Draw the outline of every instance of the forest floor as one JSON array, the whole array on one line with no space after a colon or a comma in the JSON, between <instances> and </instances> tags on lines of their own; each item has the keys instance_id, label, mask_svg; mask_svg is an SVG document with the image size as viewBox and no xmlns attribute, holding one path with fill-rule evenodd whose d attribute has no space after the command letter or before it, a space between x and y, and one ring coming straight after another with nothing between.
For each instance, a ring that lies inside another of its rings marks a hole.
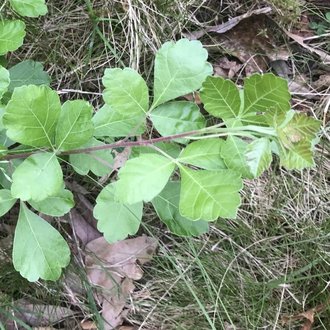
<instances>
[{"instance_id":1,"label":"forest floor","mask_svg":"<svg viewBox=\"0 0 330 330\"><path fill-rule=\"evenodd\" d=\"M330 1L270 0L261 1L225 0L182 0L176 1L154 0L48 0L49 14L39 19L25 19L29 31L24 45L8 59L11 65L27 58L43 63L52 80L51 86L60 93L62 100L81 98L91 101L96 111L102 105L101 81L105 68L129 66L139 71L149 84L152 80L153 55L163 42L182 38L199 39L209 53L209 61L213 66L215 74L228 78L239 84L243 78L255 72L272 72L288 80L292 97L292 108L307 113L323 122L322 135L315 154L316 166L312 169L289 172L275 164L257 180L246 180L242 196L242 204L236 220L220 220L211 224L209 233L195 238L181 238L169 233L164 225L160 225L154 210L147 206L144 213L144 224L139 234L146 234L157 239L159 246L157 252L150 262L142 267L144 272L142 279L134 283L135 289L125 300L125 310L118 313L124 324L117 329L126 330L134 329L157 330L180 329L184 330L321 329L330 329L330 244L329 162L330 54ZM76 254L63 279L55 283L44 282L30 283L20 277L9 262L0 265L0 309L7 318L5 329L103 329L102 313L93 287L87 279L85 266L74 237L67 233ZM94 204L98 192L88 179L82 179L77 175L69 179L79 185L85 203ZM0 239L0 249L9 249L7 239ZM222 24L231 20L231 24Z\"/></svg>"}]
</instances>

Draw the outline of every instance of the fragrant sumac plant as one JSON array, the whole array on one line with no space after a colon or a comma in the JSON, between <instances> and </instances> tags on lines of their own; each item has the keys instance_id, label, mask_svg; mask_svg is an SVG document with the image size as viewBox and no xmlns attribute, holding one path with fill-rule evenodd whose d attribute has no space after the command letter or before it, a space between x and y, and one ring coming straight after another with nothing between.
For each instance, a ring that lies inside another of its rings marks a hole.
<instances>
[{"instance_id":1,"label":"fragrant sumac plant","mask_svg":"<svg viewBox=\"0 0 330 330\"><path fill-rule=\"evenodd\" d=\"M94 215L98 222L98 228L109 243L137 234L143 215L143 203L151 203L159 217L174 234L184 236L199 235L208 231L208 222L235 218L240 204L240 193L244 180L257 178L270 167L274 154L284 168L298 170L313 166L313 149L320 127L320 121L290 109L290 96L286 80L270 74L254 75L246 78L242 87L237 87L232 81L212 76L212 67L207 61L208 54L200 42L183 39L176 42L166 42L155 55L154 81L151 92L141 74L129 68L107 68L103 78L103 106L96 110L85 100L72 100L61 104L58 94L48 86L29 84L14 88L9 101L2 107L1 136L1 164L0 215L4 215L19 200L20 210L14 238L13 261L15 268L30 281L41 279L55 280L60 276L62 268L69 263L70 253L67 243L58 231L39 216L37 212L59 218L75 206L73 196L64 182L62 169L69 167L81 176L101 177L105 183L96 200ZM5 69L1 74L1 93L5 94L11 83ZM199 105L179 97L198 91L200 99ZM155 131L158 137L145 138Z\"/></svg>"}]
</instances>

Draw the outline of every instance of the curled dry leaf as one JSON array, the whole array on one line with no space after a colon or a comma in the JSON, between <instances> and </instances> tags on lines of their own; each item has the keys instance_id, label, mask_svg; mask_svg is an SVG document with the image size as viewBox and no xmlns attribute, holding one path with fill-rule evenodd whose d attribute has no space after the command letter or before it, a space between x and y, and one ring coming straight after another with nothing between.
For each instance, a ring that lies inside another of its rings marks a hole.
<instances>
[{"instance_id":1,"label":"curled dry leaf","mask_svg":"<svg viewBox=\"0 0 330 330\"><path fill-rule=\"evenodd\" d=\"M144 271L138 266L150 261L157 247L157 242L155 239L145 236L135 238L125 240L110 244L102 237L96 239L90 242L86 246L86 250L87 254L85 262L87 270L87 275L91 283L99 288L99 300L102 305L102 315L106 323L105 329L112 329L122 324L123 321L129 310L125 309L127 296L134 291L134 287L133 280L140 280Z\"/></svg>"}]
</instances>

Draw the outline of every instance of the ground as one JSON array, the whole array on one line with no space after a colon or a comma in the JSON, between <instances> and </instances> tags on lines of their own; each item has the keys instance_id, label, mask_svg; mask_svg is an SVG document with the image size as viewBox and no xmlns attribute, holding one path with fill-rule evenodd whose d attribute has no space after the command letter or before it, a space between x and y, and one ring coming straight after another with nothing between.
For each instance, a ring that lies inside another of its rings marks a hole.
<instances>
[{"instance_id":1,"label":"ground","mask_svg":"<svg viewBox=\"0 0 330 330\"><path fill-rule=\"evenodd\" d=\"M244 1L236 0L212 1L167 1L49 0L49 15L38 19L27 19L28 33L24 46L8 58L11 65L26 58L42 62L52 79L52 87L60 93L62 100L81 98L91 101L96 111L101 104L101 79L105 68L128 66L138 70L150 84L152 80L153 55L163 42L184 37L196 38L198 32L260 8L271 8L266 14L253 14L223 34L209 32L199 38L210 54L209 59L217 74L228 77L239 83L252 72L273 72L290 80L294 109L305 112L323 122L323 131L317 146L315 168L301 171L286 171L275 162L270 170L257 179L247 181L242 195L243 203L236 220L219 220L211 225L210 233L194 238L180 238L171 234L160 224L152 208L146 205L143 228L139 232L157 238L160 247L151 262L145 265L143 278L135 284L137 288L127 301L128 313L124 323L134 329L154 330L159 329L217 329L330 329L330 260L329 237L330 233L329 208L329 130L327 113L330 105L330 62L321 57L330 51L330 23L326 21L325 14L330 11L327 1L312 1L306 2L295 0ZM55 320L54 329L102 329L102 320L99 314L100 308L88 282L75 239L68 234L68 238L75 254L66 279L56 283L42 282L31 284L20 277L8 262L2 262L0 269L0 313L13 320L16 328L26 328L24 319L15 313L15 304L19 301L33 306L31 313L39 305L53 305L68 308L74 311L73 315ZM88 193L88 200L93 204L98 191L88 178L78 182ZM1 251L6 251L9 245L7 233L0 242ZM311 49L297 42L300 36ZM83 290L80 294L75 291L75 285ZM1 230L5 233L7 228L3 223ZM79 180L71 174L70 181ZM34 327L42 326L36 320ZM317 30L321 24L324 30Z\"/></svg>"}]
</instances>

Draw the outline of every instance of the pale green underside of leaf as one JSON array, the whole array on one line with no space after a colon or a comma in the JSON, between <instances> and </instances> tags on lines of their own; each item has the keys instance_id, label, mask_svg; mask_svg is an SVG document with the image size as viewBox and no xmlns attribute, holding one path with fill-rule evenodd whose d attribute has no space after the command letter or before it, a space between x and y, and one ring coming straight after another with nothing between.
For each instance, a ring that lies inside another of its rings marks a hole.
<instances>
[{"instance_id":1,"label":"pale green underside of leaf","mask_svg":"<svg viewBox=\"0 0 330 330\"><path fill-rule=\"evenodd\" d=\"M235 218L237 214L237 210L240 204L240 197L239 192L242 188L242 181L239 175L235 172L231 170L222 170L214 171L200 170L196 171L183 166L180 167L181 177L181 189L179 209L181 215L192 220L197 220L214 221L220 217L225 218Z\"/></svg>"},{"instance_id":2,"label":"pale green underside of leaf","mask_svg":"<svg viewBox=\"0 0 330 330\"><path fill-rule=\"evenodd\" d=\"M62 269L68 265L70 260L70 251L66 242L59 232L52 227L49 223L29 210L22 202L15 232L13 247L13 263L15 268L20 274L31 282L36 281L40 278L46 280L56 280L60 277Z\"/></svg>"},{"instance_id":3,"label":"pale green underside of leaf","mask_svg":"<svg viewBox=\"0 0 330 330\"><path fill-rule=\"evenodd\" d=\"M213 70L211 65L207 61L208 54L199 41L190 41L187 39L182 39L177 42L165 42L156 54L154 74L154 98L152 108L154 108L167 101L172 100L180 96L190 93L199 89L207 76L212 74Z\"/></svg>"},{"instance_id":4,"label":"pale green underside of leaf","mask_svg":"<svg viewBox=\"0 0 330 330\"><path fill-rule=\"evenodd\" d=\"M238 88L236 86L232 81L224 79L220 77L208 77L203 84L200 96L206 110L215 117L224 119L228 119L235 118L239 117L241 102Z\"/></svg>"},{"instance_id":5,"label":"pale green underside of leaf","mask_svg":"<svg viewBox=\"0 0 330 330\"><path fill-rule=\"evenodd\" d=\"M113 168L113 158L109 149L105 149L107 150L103 150L87 153L77 154L73 154L69 156L70 163L74 170L78 173L82 175L87 175L90 171L98 176L102 176L107 174L111 172ZM89 142L80 148L85 148L97 146L101 146L105 145L103 142L99 141L94 138L92 138Z\"/></svg>"},{"instance_id":6,"label":"pale green underside of leaf","mask_svg":"<svg viewBox=\"0 0 330 330\"><path fill-rule=\"evenodd\" d=\"M14 51L20 47L23 43L24 38L26 33L25 32L25 23L19 20L0 20L0 56L12 51Z\"/></svg>"},{"instance_id":7,"label":"pale green underside of leaf","mask_svg":"<svg viewBox=\"0 0 330 330\"><path fill-rule=\"evenodd\" d=\"M271 163L272 159L272 154L270 141L266 138L261 138L254 141L247 145L245 153L245 157L247 165L250 171L254 178L260 176L264 171L268 169Z\"/></svg>"},{"instance_id":8,"label":"pale green underside of leaf","mask_svg":"<svg viewBox=\"0 0 330 330\"><path fill-rule=\"evenodd\" d=\"M7 90L9 86L10 82L10 79L8 70L1 66L0 67L0 100L4 94Z\"/></svg>"},{"instance_id":9,"label":"pale green underside of leaf","mask_svg":"<svg viewBox=\"0 0 330 330\"><path fill-rule=\"evenodd\" d=\"M100 109L99 109L93 117L93 121L95 128L94 136L97 137L124 137L132 135L138 135L142 134L145 130L145 115L137 115L127 116L123 115L118 112L114 111L110 106L105 105Z\"/></svg>"},{"instance_id":10,"label":"pale green underside of leaf","mask_svg":"<svg viewBox=\"0 0 330 330\"><path fill-rule=\"evenodd\" d=\"M9 69L10 77L10 84L8 90L9 92L13 92L14 88L19 87L26 85L49 85L51 81L50 77L43 67L42 63L29 60L25 60L12 67Z\"/></svg>"},{"instance_id":11,"label":"pale green underside of leaf","mask_svg":"<svg viewBox=\"0 0 330 330\"><path fill-rule=\"evenodd\" d=\"M137 203L141 201L149 202L157 195L158 195L165 186L171 175L174 169L175 165L172 161L162 156L154 154L144 154L136 158L131 159L126 162L125 166L121 168L118 174L120 179L115 184L115 194L116 200L124 203L133 204Z\"/></svg>"},{"instance_id":12,"label":"pale green underside of leaf","mask_svg":"<svg viewBox=\"0 0 330 330\"><path fill-rule=\"evenodd\" d=\"M192 221L182 216L179 211L180 187L180 182L176 181L169 181L161 193L152 200L152 203L161 221L165 223L169 230L173 233L179 236L198 236L204 233L208 232L209 227L208 222L201 220L196 221Z\"/></svg>"},{"instance_id":13,"label":"pale green underside of leaf","mask_svg":"<svg viewBox=\"0 0 330 330\"><path fill-rule=\"evenodd\" d=\"M208 170L214 170L225 169L227 168L220 154L221 148L225 142L224 140L218 138L205 139L190 143L181 153L178 159L180 162L192 165Z\"/></svg>"},{"instance_id":14,"label":"pale green underside of leaf","mask_svg":"<svg viewBox=\"0 0 330 330\"><path fill-rule=\"evenodd\" d=\"M115 201L114 192L115 189L113 184L110 184L105 187L97 197L93 213L94 217L98 220L97 225L98 230L103 233L106 240L110 243L125 239L128 235L132 235L136 234L140 226L142 217L143 203L141 202L131 205L125 204Z\"/></svg>"},{"instance_id":15,"label":"pale green underside of leaf","mask_svg":"<svg viewBox=\"0 0 330 330\"><path fill-rule=\"evenodd\" d=\"M12 7L16 12L22 16L31 17L36 17L44 15L48 13L47 7L45 3L45 0L10 0L10 3Z\"/></svg>"},{"instance_id":16,"label":"pale green underside of leaf","mask_svg":"<svg viewBox=\"0 0 330 330\"><path fill-rule=\"evenodd\" d=\"M61 216L69 212L74 205L74 200L73 195L70 191L63 189L54 195L49 197L45 199L40 202L32 201L27 202L36 210L44 214L56 217Z\"/></svg>"},{"instance_id":17,"label":"pale green underside of leaf","mask_svg":"<svg viewBox=\"0 0 330 330\"><path fill-rule=\"evenodd\" d=\"M46 86L38 86L30 85L28 86L23 86L15 89L11 99L7 105L5 113L3 117L3 123L7 130L7 136L14 141L27 145L37 147L50 147L54 142L56 125L61 109L60 101L57 93Z\"/></svg>"},{"instance_id":18,"label":"pale green underside of leaf","mask_svg":"<svg viewBox=\"0 0 330 330\"><path fill-rule=\"evenodd\" d=\"M82 100L75 100L73 101L68 101L63 104L61 112L57 124L56 131L55 144L59 150L68 150L80 147L86 143L92 138L94 131L94 126L92 120L93 107L87 102Z\"/></svg>"},{"instance_id":19,"label":"pale green underside of leaf","mask_svg":"<svg viewBox=\"0 0 330 330\"><path fill-rule=\"evenodd\" d=\"M45 152L32 155L25 159L15 170L12 177L13 182L12 183L11 192L13 197L18 198L24 201L30 200L41 201L49 197L57 194L63 185L63 175L62 170L57 158L54 154Z\"/></svg>"},{"instance_id":20,"label":"pale green underside of leaf","mask_svg":"<svg viewBox=\"0 0 330 330\"><path fill-rule=\"evenodd\" d=\"M199 107L195 103L184 101L178 101L174 102L170 102L162 105L157 108L151 113L150 118L152 121L154 126L157 130L162 136L167 136L171 135L178 134L190 131L197 130L204 128L206 124L205 119L200 112Z\"/></svg>"},{"instance_id":21,"label":"pale green underside of leaf","mask_svg":"<svg viewBox=\"0 0 330 330\"><path fill-rule=\"evenodd\" d=\"M234 170L238 173L244 178L254 178L250 170L246 161L245 154L248 143L239 138L235 136L228 136L226 140L221 148L221 156L224 160L225 163L228 168Z\"/></svg>"},{"instance_id":22,"label":"pale green underside of leaf","mask_svg":"<svg viewBox=\"0 0 330 330\"><path fill-rule=\"evenodd\" d=\"M0 191L0 216L2 216L8 212L16 202L16 198L12 197L10 190L2 189Z\"/></svg>"},{"instance_id":23,"label":"pale green underside of leaf","mask_svg":"<svg viewBox=\"0 0 330 330\"><path fill-rule=\"evenodd\" d=\"M105 87L105 91L103 93L104 102L117 112L125 116L140 115L145 113L148 111L149 101L148 89L145 81L135 70L128 68L122 69L117 68L113 69L106 69L102 82Z\"/></svg>"}]
</instances>

